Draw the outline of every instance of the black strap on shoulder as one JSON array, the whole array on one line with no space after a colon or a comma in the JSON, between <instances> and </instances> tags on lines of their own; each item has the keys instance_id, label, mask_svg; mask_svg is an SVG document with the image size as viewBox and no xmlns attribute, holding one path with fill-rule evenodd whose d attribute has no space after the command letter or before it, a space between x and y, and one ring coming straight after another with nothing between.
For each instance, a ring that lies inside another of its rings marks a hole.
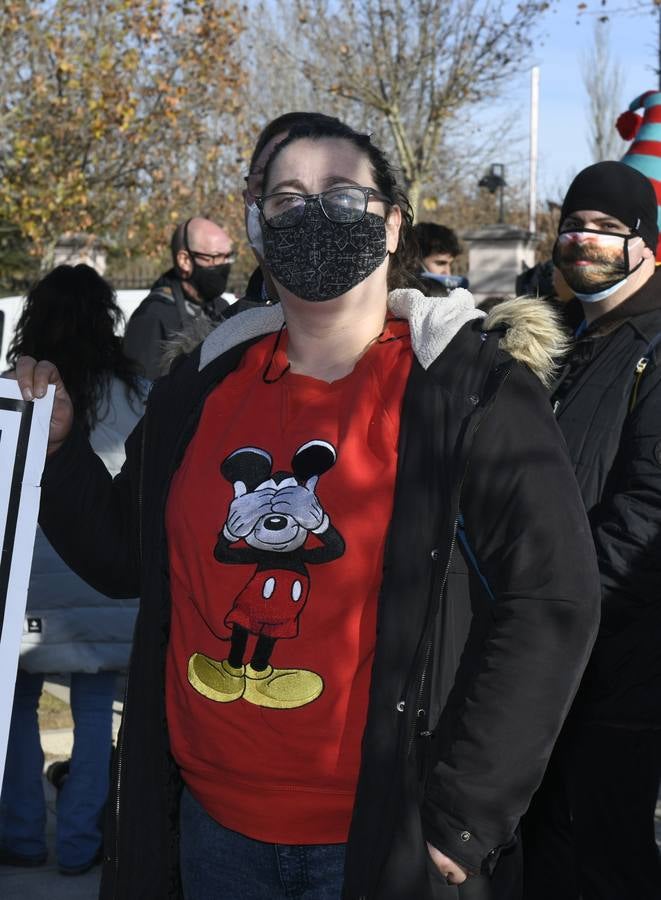
<instances>
[{"instance_id":1,"label":"black strap on shoulder","mask_svg":"<svg viewBox=\"0 0 661 900\"><path fill-rule=\"evenodd\" d=\"M172 292L174 301L180 320L180 328L183 328L186 322L190 317L186 308L186 301L183 289L180 280L175 280L172 285Z\"/></svg>"}]
</instances>

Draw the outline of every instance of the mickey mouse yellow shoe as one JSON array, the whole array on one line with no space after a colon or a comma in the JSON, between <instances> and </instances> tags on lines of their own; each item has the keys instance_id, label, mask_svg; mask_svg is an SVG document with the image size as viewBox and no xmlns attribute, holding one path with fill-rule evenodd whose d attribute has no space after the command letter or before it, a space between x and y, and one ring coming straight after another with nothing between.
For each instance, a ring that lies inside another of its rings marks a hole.
<instances>
[{"instance_id":1,"label":"mickey mouse yellow shoe","mask_svg":"<svg viewBox=\"0 0 661 900\"><path fill-rule=\"evenodd\" d=\"M313 671L293 669L275 669L269 665L264 671L256 671L249 663L245 668L245 689L243 699L257 706L278 709L288 709L301 707L316 700L323 691L324 684L322 678Z\"/></svg>"},{"instance_id":2,"label":"mickey mouse yellow shoe","mask_svg":"<svg viewBox=\"0 0 661 900\"><path fill-rule=\"evenodd\" d=\"M240 698L244 693L246 681L245 674L245 667L235 668L231 666L227 660L217 661L200 653L195 653L189 658L188 671L188 679L191 685L202 695L217 702L231 702Z\"/></svg>"}]
</instances>

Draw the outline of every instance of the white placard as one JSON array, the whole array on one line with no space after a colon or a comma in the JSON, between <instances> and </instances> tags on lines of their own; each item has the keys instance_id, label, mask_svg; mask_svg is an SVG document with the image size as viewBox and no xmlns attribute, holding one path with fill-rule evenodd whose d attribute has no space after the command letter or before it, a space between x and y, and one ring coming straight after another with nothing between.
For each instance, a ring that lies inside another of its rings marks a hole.
<instances>
[{"instance_id":1,"label":"white placard","mask_svg":"<svg viewBox=\"0 0 661 900\"><path fill-rule=\"evenodd\" d=\"M18 662L40 500L40 484L46 455L49 427L54 397L54 386L49 386L46 397L32 402L23 401L16 381L0 377L0 678L0 784L2 783Z\"/></svg>"}]
</instances>

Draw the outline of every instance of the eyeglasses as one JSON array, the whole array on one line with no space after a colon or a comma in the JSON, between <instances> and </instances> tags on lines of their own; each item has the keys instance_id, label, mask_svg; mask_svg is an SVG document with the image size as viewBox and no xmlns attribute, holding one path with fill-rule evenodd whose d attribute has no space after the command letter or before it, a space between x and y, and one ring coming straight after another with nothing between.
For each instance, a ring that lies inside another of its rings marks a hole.
<instances>
[{"instance_id":1,"label":"eyeglasses","mask_svg":"<svg viewBox=\"0 0 661 900\"><path fill-rule=\"evenodd\" d=\"M364 218L368 204L372 199L391 204L390 199L372 188L356 186L342 186L329 189L320 193L307 195L290 192L278 192L256 199L256 203L262 214L264 221L273 229L284 229L298 226L303 219L307 207L310 202L318 202L324 214L330 221L345 224L355 224Z\"/></svg>"},{"instance_id":2,"label":"eyeglasses","mask_svg":"<svg viewBox=\"0 0 661 900\"><path fill-rule=\"evenodd\" d=\"M212 266L223 264L232 264L236 258L234 251L230 251L226 253L207 253L194 251L189 248L186 250L190 256Z\"/></svg>"}]
</instances>

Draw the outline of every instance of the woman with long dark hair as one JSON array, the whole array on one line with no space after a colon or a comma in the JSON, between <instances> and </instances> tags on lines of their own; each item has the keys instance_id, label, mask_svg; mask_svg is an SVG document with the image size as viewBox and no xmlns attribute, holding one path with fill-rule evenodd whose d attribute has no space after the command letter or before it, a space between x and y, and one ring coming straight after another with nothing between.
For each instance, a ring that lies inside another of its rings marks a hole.
<instances>
[{"instance_id":1,"label":"woman with long dark hair","mask_svg":"<svg viewBox=\"0 0 661 900\"><path fill-rule=\"evenodd\" d=\"M30 866L45 862L47 855L45 831L46 812L42 781L43 755L40 743L37 710L45 674L71 673L70 700L75 727L73 753L68 767L61 765L57 809L56 854L60 872L71 875L82 874L100 859L102 813L107 796L112 734L112 708L117 672L127 667L137 600L114 601L85 584L59 557L41 530L37 531L26 611L31 625L23 638L8 747L0 815L0 864ZM122 315L111 286L88 265L57 266L29 291L8 355L11 366L25 353L50 360L67 376L75 419L110 473L117 474L124 460L123 442L142 414L146 391L123 352L116 330ZM96 521L97 539L104 543L104 522Z\"/></svg>"},{"instance_id":2,"label":"woman with long dark hair","mask_svg":"<svg viewBox=\"0 0 661 900\"><path fill-rule=\"evenodd\" d=\"M120 595L139 590L141 603L124 716L102 899L273 900L431 900L491 896L513 858L517 823L538 783L585 663L596 628L600 592L589 526L544 386L561 339L550 314L536 302L505 302L487 319L465 289L453 292L442 304L402 285L401 260L411 226L409 206L384 155L371 140L335 119L292 128L267 159L258 200L264 259L282 302L230 318L154 385L141 427L127 443L127 463L114 482L100 470L72 416L66 383L53 365L26 357L16 366L23 397L42 396L49 382L57 388L42 495L42 525L86 577ZM105 523L105 545L98 547L99 522Z\"/></svg>"},{"instance_id":3,"label":"woman with long dark hair","mask_svg":"<svg viewBox=\"0 0 661 900\"><path fill-rule=\"evenodd\" d=\"M129 400L142 393L135 367L122 351L122 340L117 332L123 316L112 287L90 265L59 265L39 281L28 293L7 354L8 363L13 367L20 356L27 355L52 360L66 376L76 418L88 434L103 416L103 411L111 394L122 386Z\"/></svg>"}]
</instances>

